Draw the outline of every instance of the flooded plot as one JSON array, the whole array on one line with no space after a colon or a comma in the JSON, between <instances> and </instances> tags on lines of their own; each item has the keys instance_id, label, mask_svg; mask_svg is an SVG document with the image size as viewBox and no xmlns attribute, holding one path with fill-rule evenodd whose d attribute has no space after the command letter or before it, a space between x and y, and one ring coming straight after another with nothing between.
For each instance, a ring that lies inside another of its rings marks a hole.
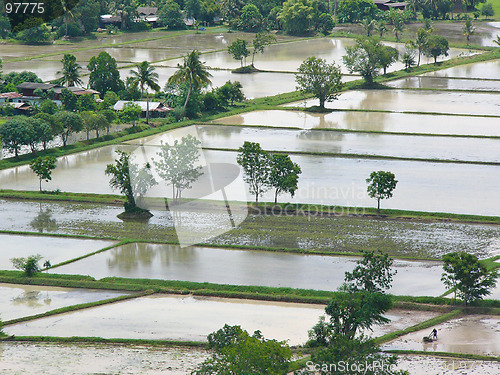
<instances>
[{"instance_id":1,"label":"flooded plot","mask_svg":"<svg viewBox=\"0 0 500 375\"><path fill-rule=\"evenodd\" d=\"M0 284L0 318L4 321L42 313L52 310L67 306L93 302L118 297L127 294L121 292L101 290L79 289L74 289L53 287L30 285ZM2 357L0 348L0 358Z\"/></svg>"},{"instance_id":2,"label":"flooded plot","mask_svg":"<svg viewBox=\"0 0 500 375\"><path fill-rule=\"evenodd\" d=\"M500 186L500 167L495 166L383 160L355 159L305 155L292 155L292 160L300 165L302 170L297 191L294 197L284 196L280 201L363 207L373 207L377 203L368 197L366 190L366 179L372 171L383 170L393 171L399 182L393 198L383 202L382 207L422 211L461 213L485 215L497 215L499 211L498 193L497 186ZM52 176L52 181L44 184L44 189L88 193L114 193L109 186L109 178L104 173L107 164L114 162L116 149L131 152L137 150L148 160L156 156L157 148L124 145L106 147L60 158ZM5 189L38 190L38 180L27 165L6 170L0 172L0 184ZM204 150L205 161L212 163L230 163L236 165L236 152L212 151ZM226 187L227 192L238 201L253 201L254 197L236 185L232 184ZM171 192L166 186L158 185L150 191L153 196L170 196ZM200 197L204 192L194 189L183 192L183 197ZM261 201L274 201L273 192L269 191L262 197Z\"/></svg>"},{"instance_id":3,"label":"flooded plot","mask_svg":"<svg viewBox=\"0 0 500 375\"><path fill-rule=\"evenodd\" d=\"M427 112L449 114L482 115L500 115L500 94L439 91L421 91L395 89L391 90L357 90L346 92L340 95L337 101L325 104L327 108L338 109L349 109L376 110L400 112ZM284 105L290 107L305 107L314 106L319 104L318 100L313 99L303 101Z\"/></svg>"},{"instance_id":4,"label":"flooded plot","mask_svg":"<svg viewBox=\"0 0 500 375\"><path fill-rule=\"evenodd\" d=\"M409 334L382 346L383 349L393 349L446 352L463 353L496 356L500 356L500 318L496 316L484 316L472 315L439 324L435 327L438 331L438 340L431 343L424 343L422 338L430 333L433 328Z\"/></svg>"},{"instance_id":5,"label":"flooded plot","mask_svg":"<svg viewBox=\"0 0 500 375\"><path fill-rule=\"evenodd\" d=\"M500 162L500 155L497 151L500 147L500 139L459 138L359 133L346 133L316 130L297 130L208 125L200 125L190 128L196 131L204 147L222 149L237 149L242 146L245 141L258 142L264 149L276 151L371 155L412 158L468 161ZM150 146L159 146L163 143L171 143L173 138L180 140L185 133L186 129L179 129L157 135L127 142L131 144L140 144Z\"/></svg>"},{"instance_id":6,"label":"flooded plot","mask_svg":"<svg viewBox=\"0 0 500 375\"><path fill-rule=\"evenodd\" d=\"M112 338L159 339L205 341L208 334L220 328L225 324L239 325L250 333L260 329L265 337L280 340L287 340L290 345L304 344L308 338L308 332L324 313L324 305L289 303L206 297L155 295L41 319L5 327L6 334L27 335L60 336L64 337L77 336ZM432 312L411 312L391 309L386 315L392 322L386 325L374 327L373 332L367 332L371 336L377 336L417 324L437 315Z\"/></svg>"},{"instance_id":7,"label":"flooded plot","mask_svg":"<svg viewBox=\"0 0 500 375\"><path fill-rule=\"evenodd\" d=\"M441 116L418 114L386 113L380 112L352 112L338 111L322 114L283 110L264 110L250 112L214 120L214 123L233 125L283 127L291 127L305 129L341 129L363 131L392 132L403 133L431 134L500 136L500 124L497 118L482 118L462 116Z\"/></svg>"},{"instance_id":8,"label":"flooded plot","mask_svg":"<svg viewBox=\"0 0 500 375\"><path fill-rule=\"evenodd\" d=\"M51 237L24 236L5 234L0 234L0 241L1 245L0 254L0 269L9 270L14 270L10 259L16 257L26 257L32 255L40 254L43 258L41 262L42 263L49 259L53 265L85 255L116 243L111 241L87 240Z\"/></svg>"},{"instance_id":9,"label":"flooded plot","mask_svg":"<svg viewBox=\"0 0 500 375\"><path fill-rule=\"evenodd\" d=\"M462 65L429 73L424 74L423 76L439 77L459 77L481 79L485 79L500 80L500 59L491 61L474 63L470 64Z\"/></svg>"},{"instance_id":10,"label":"flooded plot","mask_svg":"<svg viewBox=\"0 0 500 375\"><path fill-rule=\"evenodd\" d=\"M214 245L238 244L248 246L302 249L311 249L341 252L357 252L361 249L368 250L382 250L394 256L410 255L440 259L441 255L454 251L466 251L481 258L487 258L500 254L500 227L496 226L446 222L414 222L381 219L373 220L357 217L313 217L306 218L285 216L281 217L250 215L239 227L208 242ZM122 207L83 203L57 202L39 204L35 202L6 200L0 200L0 230L9 230L46 232L76 235L92 235L98 237L134 238L150 241L176 241L172 217L167 211L153 211L154 216L146 223L123 222L115 216L123 211ZM202 227L208 222L220 222L220 214L208 212L200 212L195 223ZM500 299L500 286L495 298Z\"/></svg>"},{"instance_id":11,"label":"flooded plot","mask_svg":"<svg viewBox=\"0 0 500 375\"><path fill-rule=\"evenodd\" d=\"M346 54L345 48L354 44L354 39L315 38L317 39L302 40L279 44L269 46L262 55L258 55L255 60L255 67L262 70L283 71L291 71L295 72L303 61L309 57L313 56L325 59L330 63L334 62L341 67L343 73L348 73L347 69L343 65L342 57ZM207 54L203 56L208 66L233 69L240 67L240 62L236 60L225 51ZM461 55L470 54L467 50L450 49L447 59ZM391 66L387 71L393 71L403 69L404 65L399 62ZM384 43L392 46L402 51L404 50L404 44ZM424 63L429 63L434 60L423 57ZM168 66L174 66L179 61L173 60ZM251 62L247 59L247 63Z\"/></svg>"},{"instance_id":12,"label":"flooded plot","mask_svg":"<svg viewBox=\"0 0 500 375\"><path fill-rule=\"evenodd\" d=\"M455 375L459 374L476 375L498 375L498 362L492 361L487 361L471 360L460 358L447 358L431 356L398 354L398 362L397 369L402 370L407 370L412 375L426 375L430 374L437 375Z\"/></svg>"},{"instance_id":13,"label":"flooded plot","mask_svg":"<svg viewBox=\"0 0 500 375\"><path fill-rule=\"evenodd\" d=\"M21 336L26 335L61 336L65 337L78 336L93 336L107 338L156 339L191 341L205 341L208 334L221 328L226 324L237 325L250 332L260 329L265 337L281 340L289 340L290 345L304 344L307 340L307 332L324 312L324 305L316 305L231 299L155 295L62 315L41 319L23 324L10 325L3 330L7 333Z\"/></svg>"},{"instance_id":14,"label":"flooded plot","mask_svg":"<svg viewBox=\"0 0 500 375\"><path fill-rule=\"evenodd\" d=\"M419 77L410 77L395 81L387 82L386 85L391 87L404 89L413 88L417 89L460 90L491 91L500 92L500 80L482 80L460 79L429 76L423 76Z\"/></svg>"},{"instance_id":15,"label":"flooded plot","mask_svg":"<svg viewBox=\"0 0 500 375\"><path fill-rule=\"evenodd\" d=\"M162 279L237 285L254 285L335 291L343 283L345 272L350 271L356 266L356 261L360 258L348 257L338 257L244 250L227 250L215 248L197 247L182 248L177 245L162 245L138 243L124 245L82 260L53 269L52 273L75 274L87 274L95 278L114 277ZM397 272L390 293L401 295L419 295L438 296L444 293L445 289L440 280L443 265L439 262L395 260L394 267Z\"/></svg>"},{"instance_id":16,"label":"flooded plot","mask_svg":"<svg viewBox=\"0 0 500 375\"><path fill-rule=\"evenodd\" d=\"M12 342L0 342L0 374L7 375L39 374L56 375L120 374L155 375L159 374L180 375L188 374L209 356L209 352L199 348L177 347L160 347L132 345L83 344L34 343Z\"/></svg>"}]
</instances>

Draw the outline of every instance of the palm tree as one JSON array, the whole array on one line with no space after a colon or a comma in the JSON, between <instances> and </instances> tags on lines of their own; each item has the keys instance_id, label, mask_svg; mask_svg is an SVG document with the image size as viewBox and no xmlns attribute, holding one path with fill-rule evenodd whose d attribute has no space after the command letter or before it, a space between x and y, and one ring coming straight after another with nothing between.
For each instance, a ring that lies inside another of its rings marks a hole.
<instances>
[{"instance_id":1,"label":"palm tree","mask_svg":"<svg viewBox=\"0 0 500 375\"><path fill-rule=\"evenodd\" d=\"M465 21L465 23L463 28L464 36L466 36L467 41L467 45L469 45L471 36L475 31L475 27L473 26L473 22L471 18L467 18Z\"/></svg>"},{"instance_id":2,"label":"palm tree","mask_svg":"<svg viewBox=\"0 0 500 375\"><path fill-rule=\"evenodd\" d=\"M418 53L418 58L417 67L421 66L420 65L421 60L421 56L428 42L428 38L430 33L423 28L419 28L417 31L416 39L410 43L412 46L417 49Z\"/></svg>"},{"instance_id":3,"label":"palm tree","mask_svg":"<svg viewBox=\"0 0 500 375\"><path fill-rule=\"evenodd\" d=\"M393 26L393 30L395 34L396 39L399 43L399 33L404 31L405 30L405 26L404 22L400 19L396 19Z\"/></svg>"},{"instance_id":4,"label":"palm tree","mask_svg":"<svg viewBox=\"0 0 500 375\"><path fill-rule=\"evenodd\" d=\"M137 71L133 70L129 71L132 75L132 82L136 83L140 86L141 90L141 99L143 96L145 88L146 90L147 107L146 114L146 123L149 124L149 94L147 90L148 87L155 91L159 91L160 87L157 82L159 77L158 73L155 72L155 68L148 63L150 62L144 61L137 65Z\"/></svg>"},{"instance_id":5,"label":"palm tree","mask_svg":"<svg viewBox=\"0 0 500 375\"><path fill-rule=\"evenodd\" d=\"M68 7L67 1L61 0L61 6L63 10L64 14L65 30L65 35L67 38L68 34L68 28L69 18L74 19L74 16L70 9Z\"/></svg>"},{"instance_id":6,"label":"palm tree","mask_svg":"<svg viewBox=\"0 0 500 375\"><path fill-rule=\"evenodd\" d=\"M189 85L187 94L183 108L186 108L190 95L193 89L196 90L204 86L211 85L210 77L213 77L207 70L205 63L200 61L200 54L197 50L193 50L191 53L184 57L184 61L182 65L178 63L178 70L169 78L168 83L169 85L174 84L181 84L186 83Z\"/></svg>"},{"instance_id":7,"label":"palm tree","mask_svg":"<svg viewBox=\"0 0 500 375\"><path fill-rule=\"evenodd\" d=\"M377 26L377 22L374 20L367 18L366 18L362 20L361 25L366 32L368 37L370 37L372 32L375 28Z\"/></svg>"},{"instance_id":8,"label":"palm tree","mask_svg":"<svg viewBox=\"0 0 500 375\"><path fill-rule=\"evenodd\" d=\"M379 34L382 39L384 33L387 31L388 31L386 24L382 19L381 21L377 22L375 26L375 29Z\"/></svg>"},{"instance_id":9,"label":"palm tree","mask_svg":"<svg viewBox=\"0 0 500 375\"><path fill-rule=\"evenodd\" d=\"M80 78L80 71L81 67L76 61L76 57L71 54L64 54L63 58L61 62L63 66L62 70L57 72L58 75L62 73L62 77L59 80L59 82L67 87L84 84Z\"/></svg>"}]
</instances>

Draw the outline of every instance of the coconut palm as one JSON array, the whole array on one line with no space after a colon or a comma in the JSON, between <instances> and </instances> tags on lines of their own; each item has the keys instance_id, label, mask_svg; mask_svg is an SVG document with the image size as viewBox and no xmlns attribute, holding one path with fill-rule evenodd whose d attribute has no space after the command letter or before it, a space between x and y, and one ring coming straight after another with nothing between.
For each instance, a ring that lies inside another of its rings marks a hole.
<instances>
[{"instance_id":1,"label":"coconut palm","mask_svg":"<svg viewBox=\"0 0 500 375\"><path fill-rule=\"evenodd\" d=\"M61 62L63 66L62 70L57 72L57 75L62 74L62 77L57 81L59 82L67 87L84 84L80 78L80 73L81 67L76 61L76 57L71 54L64 54L63 58Z\"/></svg>"},{"instance_id":2,"label":"coconut palm","mask_svg":"<svg viewBox=\"0 0 500 375\"><path fill-rule=\"evenodd\" d=\"M379 34L382 39L383 35L387 30L388 32L387 26L385 22L386 21L381 20L375 24L375 29Z\"/></svg>"},{"instance_id":3,"label":"coconut palm","mask_svg":"<svg viewBox=\"0 0 500 375\"><path fill-rule=\"evenodd\" d=\"M144 90L146 90L147 109L146 110L146 123L149 124L149 94L146 88L151 88L152 90L159 91L160 87L157 82L159 77L158 73L155 72L155 68L148 63L150 62L144 61L137 65L137 70L131 70L130 72L132 76L132 82L138 84L141 90L141 99L144 94Z\"/></svg>"},{"instance_id":4,"label":"coconut palm","mask_svg":"<svg viewBox=\"0 0 500 375\"><path fill-rule=\"evenodd\" d=\"M371 35L371 34L376 27L377 26L377 22L374 20L367 18L366 18L362 20L361 25L366 33L369 38Z\"/></svg>"},{"instance_id":5,"label":"coconut palm","mask_svg":"<svg viewBox=\"0 0 500 375\"><path fill-rule=\"evenodd\" d=\"M74 17L73 13L71 11L68 7L67 1L61 0L61 6L63 10L64 14L65 30L65 35L67 38L68 34L68 25L70 17L72 20Z\"/></svg>"},{"instance_id":6,"label":"coconut palm","mask_svg":"<svg viewBox=\"0 0 500 375\"><path fill-rule=\"evenodd\" d=\"M465 21L464 27L463 28L464 36L466 36L467 41L467 45L469 45L471 35L474 34L475 30L472 19L471 18L467 18Z\"/></svg>"},{"instance_id":7,"label":"coconut palm","mask_svg":"<svg viewBox=\"0 0 500 375\"><path fill-rule=\"evenodd\" d=\"M169 78L168 83L169 85L174 84L181 84L185 83L188 84L188 90L183 108L186 108L193 88L195 90L205 86L211 85L210 77L213 77L207 70L205 63L200 61L200 53L196 50L194 50L184 58L183 64L178 64L178 70Z\"/></svg>"}]
</instances>

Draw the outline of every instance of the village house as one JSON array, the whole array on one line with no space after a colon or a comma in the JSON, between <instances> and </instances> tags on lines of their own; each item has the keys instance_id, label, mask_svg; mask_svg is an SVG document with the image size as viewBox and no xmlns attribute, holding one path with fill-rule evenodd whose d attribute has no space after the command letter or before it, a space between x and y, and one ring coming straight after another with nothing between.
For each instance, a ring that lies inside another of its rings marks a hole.
<instances>
[{"instance_id":1,"label":"village house","mask_svg":"<svg viewBox=\"0 0 500 375\"><path fill-rule=\"evenodd\" d=\"M168 112L172 110L171 108L160 102L149 102L149 109L150 117L165 117ZM124 101L120 100L114 105L113 109L116 111L122 110L127 103L131 103L140 106L142 110L141 117L145 118L147 109L147 101L133 101L135 102L128 101Z\"/></svg>"}]
</instances>

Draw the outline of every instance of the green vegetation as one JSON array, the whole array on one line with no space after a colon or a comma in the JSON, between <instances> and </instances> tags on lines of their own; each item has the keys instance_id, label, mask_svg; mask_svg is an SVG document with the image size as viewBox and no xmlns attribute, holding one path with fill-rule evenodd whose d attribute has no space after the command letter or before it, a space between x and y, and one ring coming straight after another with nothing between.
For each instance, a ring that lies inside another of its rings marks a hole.
<instances>
[{"instance_id":1,"label":"green vegetation","mask_svg":"<svg viewBox=\"0 0 500 375\"><path fill-rule=\"evenodd\" d=\"M51 175L53 170L56 168L56 161L55 157L51 156L45 157L40 157L36 159L30 163L30 167L34 173L38 176L39 180L39 191L42 192L42 180L49 181L52 179Z\"/></svg>"},{"instance_id":2,"label":"green vegetation","mask_svg":"<svg viewBox=\"0 0 500 375\"><path fill-rule=\"evenodd\" d=\"M391 198L396 187L398 181L395 179L395 175L391 172L381 171L373 171L370 175L366 180L368 184L367 190L368 194L371 198L377 199L377 212L380 213L380 200L385 199Z\"/></svg>"},{"instance_id":3,"label":"green vegetation","mask_svg":"<svg viewBox=\"0 0 500 375\"><path fill-rule=\"evenodd\" d=\"M26 277L33 277L36 273L40 272L40 268L38 262L42 259L42 255L32 255L25 258L24 257L14 258L11 259L14 268L18 269L23 271Z\"/></svg>"}]
</instances>

